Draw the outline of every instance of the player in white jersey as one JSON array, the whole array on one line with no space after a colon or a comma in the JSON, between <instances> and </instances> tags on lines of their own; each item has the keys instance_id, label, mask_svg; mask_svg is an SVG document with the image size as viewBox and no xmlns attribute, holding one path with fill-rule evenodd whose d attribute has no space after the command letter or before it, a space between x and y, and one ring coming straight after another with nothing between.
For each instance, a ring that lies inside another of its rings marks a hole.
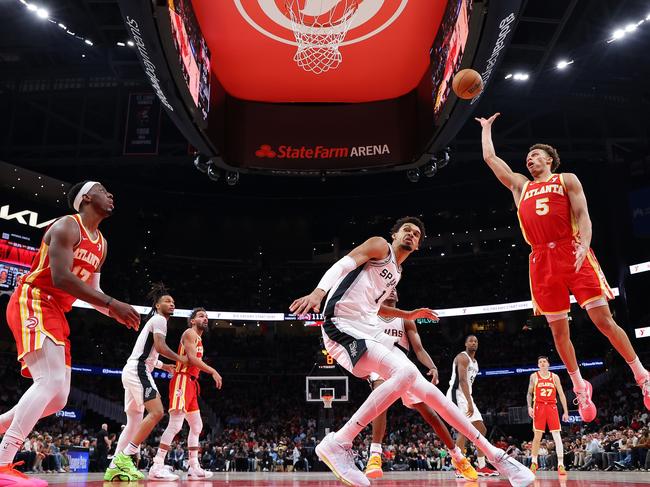
<instances>
[{"instance_id":1,"label":"player in white jersey","mask_svg":"<svg viewBox=\"0 0 650 487\"><path fill-rule=\"evenodd\" d=\"M370 486L369 480L355 465L351 452L352 440L376 417L385 410L407 390L437 412L456 429L468 436L487 453L491 461L510 481L513 486L523 487L533 482L535 477L528 469L488 442L479 432L439 390L422 376L417 368L394 343L395 339L387 336L377 324L377 315L383 302L400 280L402 270L401 265L418 247L424 235L424 225L418 218L406 217L397 221L391 231L392 241L390 245L383 237L372 237L334 264L325 274L317 286L309 295L296 299L289 308L292 313L302 315L311 311L319 312L322 299L329 293L324 310L325 320L322 330L325 346L330 355L343 367L357 377L364 378L375 372L386 380L383 386L375 389L345 425L337 431L327 435L316 447L316 453L342 482L348 485ZM435 313L427 308L409 311L383 306L382 311L383 316L410 319L423 318L437 319Z\"/></svg>"},{"instance_id":2,"label":"player in white jersey","mask_svg":"<svg viewBox=\"0 0 650 487\"><path fill-rule=\"evenodd\" d=\"M472 386L479 372L479 367L475 355L478 348L478 338L474 335L469 335L465 341L465 351L459 353L455 358L453 362L452 373L447 393L447 397L458 406L461 411L484 436L487 430L483 422L482 416L472 397ZM479 476L497 476L498 472L487 467L485 461L485 454L479 447L478 458L478 467L477 472ZM456 443L461 450L465 450L466 438L463 434L459 432Z\"/></svg>"},{"instance_id":3,"label":"player in white jersey","mask_svg":"<svg viewBox=\"0 0 650 487\"><path fill-rule=\"evenodd\" d=\"M155 284L149 295L153 302L148 318L137 339L133 350L122 372L122 381L125 391L125 408L127 423L119 438L114 457L105 474L104 480L141 480L145 476L135 467L132 456L138 454L139 446L148 436L164 415L163 405L151 373L154 368L159 368L172 373L175 367L170 364L164 364L158 359L159 354L171 360L187 363L187 357L181 357L168 347L165 341L168 320L173 315L175 307L174 301L162 284ZM166 480L178 480L178 476L169 471ZM149 413L143 418L145 409Z\"/></svg>"},{"instance_id":4,"label":"player in white jersey","mask_svg":"<svg viewBox=\"0 0 650 487\"><path fill-rule=\"evenodd\" d=\"M412 348L420 363L425 366L433 384L438 384L438 371L430 355L424 348L415 321L395 317L387 318L383 317L380 308L378 325L383 328L385 334L397 339L394 346L398 347L406 353ZM404 406L417 410L423 418L433 429L448 450L452 458L452 463L459 475L469 481L475 481L478 477L477 473L455 444L447 427L438 416L436 412L408 391L402 395L401 399ZM372 421L372 442L370 448L370 456L366 465L365 474L368 478L379 478L383 476L381 455L382 451L382 442L386 431L387 409ZM372 389L379 387L385 380L373 372L368 379ZM397 294L394 290L381 306L395 307L397 300Z\"/></svg>"}]
</instances>

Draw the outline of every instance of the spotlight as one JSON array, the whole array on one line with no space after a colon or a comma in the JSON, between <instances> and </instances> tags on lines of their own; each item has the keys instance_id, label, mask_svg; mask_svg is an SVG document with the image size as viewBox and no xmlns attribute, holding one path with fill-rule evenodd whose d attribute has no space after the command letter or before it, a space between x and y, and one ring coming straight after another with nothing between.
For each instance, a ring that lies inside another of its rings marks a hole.
<instances>
[{"instance_id":1,"label":"spotlight","mask_svg":"<svg viewBox=\"0 0 650 487\"><path fill-rule=\"evenodd\" d=\"M627 33L635 31L637 29L637 25L633 23L626 25L624 29Z\"/></svg>"},{"instance_id":2,"label":"spotlight","mask_svg":"<svg viewBox=\"0 0 650 487\"><path fill-rule=\"evenodd\" d=\"M130 47L132 47L136 44L133 41L129 40L128 42L127 40L127 45Z\"/></svg>"},{"instance_id":3,"label":"spotlight","mask_svg":"<svg viewBox=\"0 0 650 487\"><path fill-rule=\"evenodd\" d=\"M434 158L431 159L433 160L423 166L423 172L425 176L429 178L435 176L437 172L438 168L436 162Z\"/></svg>"},{"instance_id":4,"label":"spotlight","mask_svg":"<svg viewBox=\"0 0 650 487\"><path fill-rule=\"evenodd\" d=\"M566 60L561 60L556 64L557 69L562 70L566 68L566 67L574 62L573 60L568 61Z\"/></svg>"},{"instance_id":5,"label":"spotlight","mask_svg":"<svg viewBox=\"0 0 650 487\"><path fill-rule=\"evenodd\" d=\"M125 47L126 45L125 43L121 42L118 41L116 44L116 45L121 47Z\"/></svg>"},{"instance_id":6,"label":"spotlight","mask_svg":"<svg viewBox=\"0 0 650 487\"><path fill-rule=\"evenodd\" d=\"M525 73L515 73L513 77L514 80L519 81L525 81L529 79L529 74Z\"/></svg>"},{"instance_id":7,"label":"spotlight","mask_svg":"<svg viewBox=\"0 0 650 487\"><path fill-rule=\"evenodd\" d=\"M199 155L194 159L194 165L196 169L203 173L207 173L207 172L209 168L209 159L204 159L203 156Z\"/></svg>"},{"instance_id":8,"label":"spotlight","mask_svg":"<svg viewBox=\"0 0 650 487\"><path fill-rule=\"evenodd\" d=\"M235 171L228 171L226 174L226 181L229 186L233 186L237 184L239 181L239 172Z\"/></svg>"},{"instance_id":9,"label":"spotlight","mask_svg":"<svg viewBox=\"0 0 650 487\"><path fill-rule=\"evenodd\" d=\"M411 168L413 169L408 169L406 173L408 180L413 183L417 183L419 181L420 177L420 172L418 168Z\"/></svg>"},{"instance_id":10,"label":"spotlight","mask_svg":"<svg viewBox=\"0 0 650 487\"><path fill-rule=\"evenodd\" d=\"M617 40L625 36L625 30L621 29L618 29L613 32L612 37L613 40Z\"/></svg>"},{"instance_id":11,"label":"spotlight","mask_svg":"<svg viewBox=\"0 0 650 487\"><path fill-rule=\"evenodd\" d=\"M42 8L38 8L36 11L36 14L39 18L44 19L48 19L49 17L49 13L46 9Z\"/></svg>"},{"instance_id":12,"label":"spotlight","mask_svg":"<svg viewBox=\"0 0 650 487\"><path fill-rule=\"evenodd\" d=\"M90 40L89 39L85 39L84 42L88 45L93 46L93 42Z\"/></svg>"},{"instance_id":13,"label":"spotlight","mask_svg":"<svg viewBox=\"0 0 650 487\"><path fill-rule=\"evenodd\" d=\"M221 173L218 168L214 165L210 163L207 168L207 174L210 180L214 181L215 182L219 180L221 176Z\"/></svg>"}]
</instances>

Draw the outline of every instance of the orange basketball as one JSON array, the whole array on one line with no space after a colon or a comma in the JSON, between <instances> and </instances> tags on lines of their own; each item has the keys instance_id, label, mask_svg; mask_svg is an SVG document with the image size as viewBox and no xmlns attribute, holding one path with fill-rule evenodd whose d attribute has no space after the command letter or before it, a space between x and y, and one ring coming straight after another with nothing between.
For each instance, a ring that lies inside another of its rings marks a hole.
<instances>
[{"instance_id":1,"label":"orange basketball","mask_svg":"<svg viewBox=\"0 0 650 487\"><path fill-rule=\"evenodd\" d=\"M483 89L483 82L479 73L472 69L463 69L456 74L452 83L452 89L457 96L462 99L472 99L481 93Z\"/></svg>"}]
</instances>

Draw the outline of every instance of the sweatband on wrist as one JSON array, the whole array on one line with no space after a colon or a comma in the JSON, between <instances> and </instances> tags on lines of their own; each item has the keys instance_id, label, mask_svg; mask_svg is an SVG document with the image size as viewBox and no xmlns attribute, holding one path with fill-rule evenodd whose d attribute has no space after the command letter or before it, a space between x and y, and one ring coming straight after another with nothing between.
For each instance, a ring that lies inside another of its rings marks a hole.
<instances>
[{"instance_id":1,"label":"sweatband on wrist","mask_svg":"<svg viewBox=\"0 0 650 487\"><path fill-rule=\"evenodd\" d=\"M346 255L328 269L321 279L317 287L327 293L341 277L346 274L355 269L357 265L354 259L347 255Z\"/></svg>"}]
</instances>

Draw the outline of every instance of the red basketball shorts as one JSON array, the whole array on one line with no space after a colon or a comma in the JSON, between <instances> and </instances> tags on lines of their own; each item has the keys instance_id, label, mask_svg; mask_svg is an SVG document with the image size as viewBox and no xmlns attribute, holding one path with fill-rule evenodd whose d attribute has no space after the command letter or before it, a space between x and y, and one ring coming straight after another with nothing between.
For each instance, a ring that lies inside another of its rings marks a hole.
<instances>
[{"instance_id":1,"label":"red basketball shorts","mask_svg":"<svg viewBox=\"0 0 650 487\"><path fill-rule=\"evenodd\" d=\"M559 415L556 403L535 403L534 409L533 430L545 432L547 425L550 432L559 431L561 430Z\"/></svg>"},{"instance_id":2,"label":"red basketball shorts","mask_svg":"<svg viewBox=\"0 0 650 487\"><path fill-rule=\"evenodd\" d=\"M535 246L529 257L530 283L533 305L536 315L549 315L567 313L570 309L570 292L574 295L581 307L585 307L588 303L602 298L609 300L614 298L613 293L607 282L593 251L590 249L579 271L575 272L575 259L574 248L571 242L561 244L551 243L541 246Z\"/></svg>"},{"instance_id":3,"label":"red basketball shorts","mask_svg":"<svg viewBox=\"0 0 650 487\"><path fill-rule=\"evenodd\" d=\"M199 394L199 388L198 379L186 374L177 374L173 376L169 386L169 411L182 411L186 413L191 413L199 410L198 400Z\"/></svg>"},{"instance_id":4,"label":"red basketball shorts","mask_svg":"<svg viewBox=\"0 0 650 487\"><path fill-rule=\"evenodd\" d=\"M6 318L16 343L18 359L22 366L22 376L31 377L24 363L23 358L27 353L41 349L45 340L49 337L54 343L65 347L65 359L67 367L71 367L70 344L69 339L70 329L64 313L52 299L50 295L42 295L38 288L24 284L16 288L9 301L6 312Z\"/></svg>"}]
</instances>

